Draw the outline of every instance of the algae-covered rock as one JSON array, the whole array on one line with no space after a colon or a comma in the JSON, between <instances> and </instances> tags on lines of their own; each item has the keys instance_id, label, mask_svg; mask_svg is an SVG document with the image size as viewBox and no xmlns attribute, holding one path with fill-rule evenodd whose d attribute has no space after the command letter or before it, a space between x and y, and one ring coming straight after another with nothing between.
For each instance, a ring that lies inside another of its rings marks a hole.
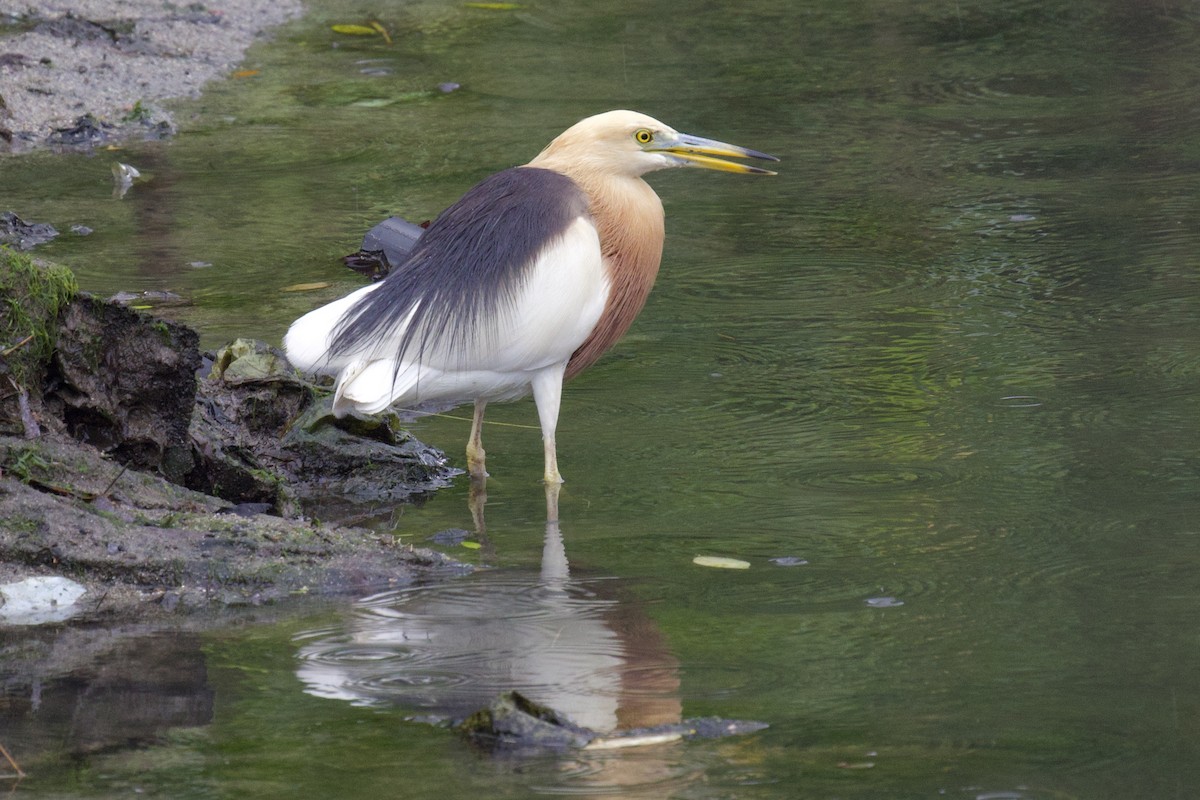
<instances>
[{"instance_id":1,"label":"algae-covered rock","mask_svg":"<svg viewBox=\"0 0 1200 800\"><path fill-rule=\"evenodd\" d=\"M366 501L404 502L446 485L456 471L446 466L444 454L413 439L394 416L336 419L329 411L329 395L300 376L280 351L258 341L239 339L218 352L206 377L196 378L203 361L195 330L118 304L77 292L73 275L66 269L38 265L25 256L0 248L0 313L0 434L36 436L44 429L67 433L129 467L154 472L173 482L235 503L262 506L284 516L319 513L326 518L348 514L354 504Z\"/></svg>"},{"instance_id":2,"label":"algae-covered rock","mask_svg":"<svg viewBox=\"0 0 1200 800\"><path fill-rule=\"evenodd\" d=\"M555 710L535 702L516 691L509 691L500 695L486 707L472 714L454 727L456 731L466 736L474 743L488 750L547 751L582 748L591 750L640 747L701 738L716 738L753 733L769 727L766 723L744 720L730 720L712 717L692 719L646 728L601 732L577 725Z\"/></svg>"},{"instance_id":3,"label":"algae-covered rock","mask_svg":"<svg viewBox=\"0 0 1200 800\"><path fill-rule=\"evenodd\" d=\"M49 358L55 346L59 315L78 291L74 275L66 268L38 265L29 257L0 246L0 433L34 436L41 430L36 420L41 407L41 390Z\"/></svg>"},{"instance_id":4,"label":"algae-covered rock","mask_svg":"<svg viewBox=\"0 0 1200 800\"><path fill-rule=\"evenodd\" d=\"M472 714L456 726L457 731L467 736L476 743L487 748L551 750L585 747L597 734L593 731L576 725L553 709L534 702L517 691L509 691L499 696L487 707Z\"/></svg>"},{"instance_id":5,"label":"algae-covered rock","mask_svg":"<svg viewBox=\"0 0 1200 800\"><path fill-rule=\"evenodd\" d=\"M393 417L334 419L327 394L301 377L277 349L253 340L238 340L217 352L206 377L196 378L202 362L195 330L121 305L76 292L73 275L65 269L39 266L23 255L1 251L0 289L10 301L0 305L1 344L0 384L0 433L33 437L44 429L65 432L132 468L152 471L175 483L236 503L261 506L283 516L318 513L325 518L344 516L362 501L405 502L446 485L456 472L447 466L444 454L413 439Z\"/></svg>"},{"instance_id":6,"label":"algae-covered rock","mask_svg":"<svg viewBox=\"0 0 1200 800\"><path fill-rule=\"evenodd\" d=\"M216 353L210 373L201 383L191 430L195 464L186 485L237 502L266 502L284 515L306 511L327 518L339 516L339 506L370 501L405 501L447 485L454 471L446 466L445 454L418 441L401 428L394 416L335 419L328 394L301 378L280 351L261 342L240 339Z\"/></svg>"},{"instance_id":7,"label":"algae-covered rock","mask_svg":"<svg viewBox=\"0 0 1200 800\"><path fill-rule=\"evenodd\" d=\"M460 471L449 467L444 453L419 441L400 426L394 415L370 418L350 417L339 419L332 414L330 398L326 397L306 411L289 429L282 443L290 459L286 466L293 486L306 506L319 504L330 510L337 504L359 504L372 501L397 502L419 497L450 484L451 477Z\"/></svg>"}]
</instances>

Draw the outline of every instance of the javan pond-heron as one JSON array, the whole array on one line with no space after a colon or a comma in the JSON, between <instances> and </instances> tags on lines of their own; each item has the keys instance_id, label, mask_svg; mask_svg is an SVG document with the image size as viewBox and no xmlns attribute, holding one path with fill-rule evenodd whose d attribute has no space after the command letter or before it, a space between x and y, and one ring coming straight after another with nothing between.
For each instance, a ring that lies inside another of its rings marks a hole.
<instances>
[{"instance_id":1,"label":"javan pond-heron","mask_svg":"<svg viewBox=\"0 0 1200 800\"><path fill-rule=\"evenodd\" d=\"M504 170L478 183L431 224L406 259L384 279L306 314L292 324L283 341L290 362L302 371L336 374L334 414L379 413L390 407L474 402L474 417L466 452L471 476L486 476L481 427L487 402L517 399L533 391L543 437L546 483L561 483L554 440L563 383L593 363L627 331L645 303L659 269L664 238L664 214L660 199L641 176L648 172L675 167L695 167L747 174L775 174L767 170L721 159L725 157L777 160L773 155L681 133L648 116L630 111L612 111L583 119L558 136L529 164Z\"/></svg>"}]
</instances>

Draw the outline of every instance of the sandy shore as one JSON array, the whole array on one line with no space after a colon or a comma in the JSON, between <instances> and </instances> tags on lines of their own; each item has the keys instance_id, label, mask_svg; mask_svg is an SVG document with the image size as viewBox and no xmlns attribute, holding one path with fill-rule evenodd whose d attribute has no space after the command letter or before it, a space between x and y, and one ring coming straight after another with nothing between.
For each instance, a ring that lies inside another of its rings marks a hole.
<instances>
[{"instance_id":1,"label":"sandy shore","mask_svg":"<svg viewBox=\"0 0 1200 800\"><path fill-rule=\"evenodd\" d=\"M22 151L46 144L55 129L71 127L80 116L91 114L100 122L115 127L107 133L116 136L152 129L169 130L172 120L157 104L169 98L197 96L206 82L232 73L244 56L246 49L274 27L302 15L300 0L221 0L219 4L177 3L149 0L0 0L0 148ZM136 107L142 113L137 120L126 119Z\"/></svg>"}]
</instances>

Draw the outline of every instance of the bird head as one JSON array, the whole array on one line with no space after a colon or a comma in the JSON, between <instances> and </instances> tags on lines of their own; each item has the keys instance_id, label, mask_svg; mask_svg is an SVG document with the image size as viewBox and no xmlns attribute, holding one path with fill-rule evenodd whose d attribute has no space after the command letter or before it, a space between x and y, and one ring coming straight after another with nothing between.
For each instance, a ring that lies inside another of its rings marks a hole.
<instances>
[{"instance_id":1,"label":"bird head","mask_svg":"<svg viewBox=\"0 0 1200 800\"><path fill-rule=\"evenodd\" d=\"M769 170L723 159L728 158L748 158L777 161L776 157L742 147L679 132L652 117L632 111L616 110L585 118L555 138L530 165L547 167L565 172L583 169L635 177L657 170L676 167L695 167L747 174L776 174Z\"/></svg>"}]
</instances>

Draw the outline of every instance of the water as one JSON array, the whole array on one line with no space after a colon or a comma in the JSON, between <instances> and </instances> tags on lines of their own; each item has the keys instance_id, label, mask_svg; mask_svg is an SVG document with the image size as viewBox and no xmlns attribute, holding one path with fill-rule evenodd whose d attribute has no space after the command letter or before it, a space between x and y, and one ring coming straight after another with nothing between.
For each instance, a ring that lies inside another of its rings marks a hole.
<instances>
[{"instance_id":1,"label":"water","mask_svg":"<svg viewBox=\"0 0 1200 800\"><path fill-rule=\"evenodd\" d=\"M73 266L91 290L172 289L195 301L181 312L211 346L244 334L277 341L292 318L358 284L335 260L388 212L427 219L490 171L525 161L575 118L610 107L636 107L682 129L781 155L780 176L761 180L687 170L651 176L669 216L663 277L629 338L566 390L558 439L564 476L561 539L545 529L537 432L498 425L487 430L491 480L483 548L452 552L498 568L473 578L335 605L311 604L215 632L138 634L50 675L8 675L5 743L33 774L17 791L42 796L479 796L1109 798L1194 796L1200 783L1200 646L1194 628L1200 593L1200 276L1197 12L1183 3L748 3L739 6L564 3L499 11L445 4L323 4L249 59L259 75L218 86L181 112L186 130L172 142L130 146L118 156L155 176L120 202L109 198L111 153L0 161L4 203L29 219L95 227L91 238L64 236L40 252ZM408 718L452 715L507 683L542 693L599 725L707 715L764 720L772 727L754 736L601 754L500 759L479 755L444 729ZM441 528L472 528L464 485L419 508L367 508L378 526L419 542ZM468 423L434 417L417 423L418 436L460 454ZM397 45L333 36L327 25L376 18L389 25ZM488 410L495 422L536 425L529 402ZM749 560L749 571L693 567L695 554ZM312 280L335 283L314 293L278 291Z\"/></svg>"}]
</instances>

